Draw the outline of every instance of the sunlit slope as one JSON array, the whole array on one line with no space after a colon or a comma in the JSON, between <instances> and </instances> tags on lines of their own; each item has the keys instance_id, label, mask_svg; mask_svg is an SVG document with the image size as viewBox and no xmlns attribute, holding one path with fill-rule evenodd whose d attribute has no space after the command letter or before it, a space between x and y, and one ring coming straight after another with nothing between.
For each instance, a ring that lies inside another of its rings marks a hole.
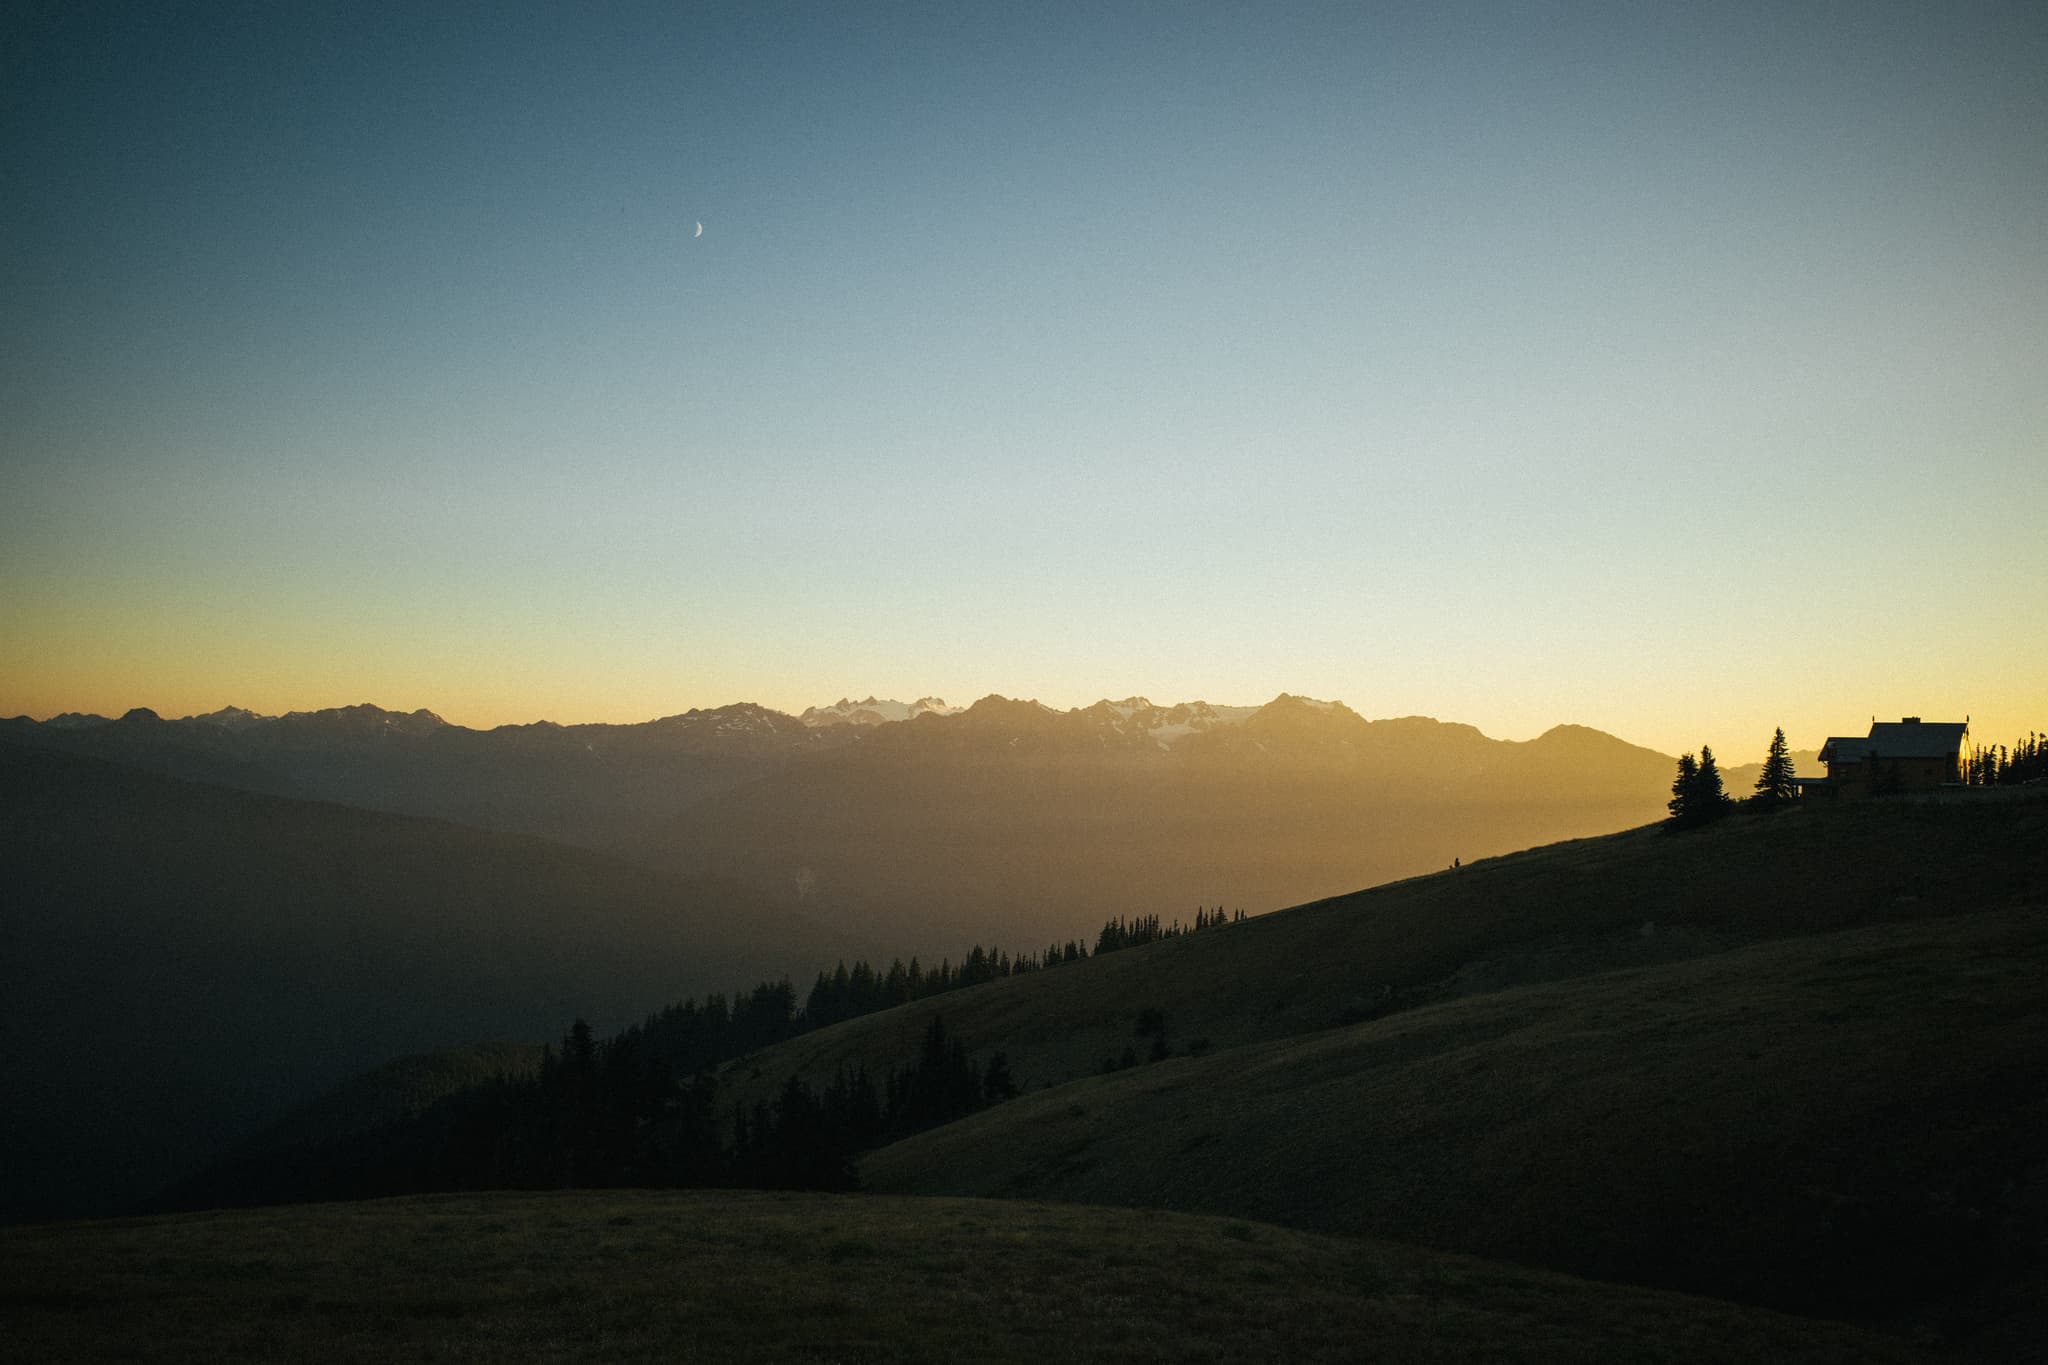
<instances>
[{"instance_id":1,"label":"sunlit slope","mask_svg":"<svg viewBox=\"0 0 2048 1365\"><path fill-rule=\"evenodd\" d=\"M191 783L89 759L0 743L0 1031L0 1092L7 1096L8 1123L0 1127L0 1218L116 1210L326 1086L393 1057L488 1038L553 1040L578 1013L613 1029L680 997L803 967L861 944L795 918L733 885L679 880L537 839Z\"/></svg>"},{"instance_id":2,"label":"sunlit slope","mask_svg":"<svg viewBox=\"0 0 2048 1365\"><path fill-rule=\"evenodd\" d=\"M1558 1269L1803 1310L1878 1315L1997 1278L2042 1245L2040 1140L2048 1107L2048 908L2040 905L1765 943L1695 960L1473 996L1342 1029L1140 1068L1025 1097L878 1152L863 1163L862 1178L877 1191L999 1195L1199 1209L1324 1230L1391 1237Z\"/></svg>"},{"instance_id":3,"label":"sunlit slope","mask_svg":"<svg viewBox=\"0 0 2048 1365\"><path fill-rule=\"evenodd\" d=\"M1005 1048L1014 1074L1027 1089L1094 1074L1105 1059L1150 1049L1132 1030L1141 1009L1161 1009L1171 1050L1182 1055L1206 1039L1211 1050L1291 1036L1475 991L1687 958L1778 937L2048 900L2048 802L1979 807L1877 806L1736 819L1679 837L1651 828L1539 848L1036 974L949 994L805 1036L743 1062L728 1073L746 1095L763 1094L793 1072L824 1080L837 1065L899 1063L911 1058L933 1015L976 1052Z\"/></svg>"},{"instance_id":4,"label":"sunlit slope","mask_svg":"<svg viewBox=\"0 0 2048 1365\"><path fill-rule=\"evenodd\" d=\"M0 1231L0 1302L12 1351L35 1361L279 1359L868 1362L1492 1362L1885 1362L1912 1358L1887 1339L1848 1328L1653 1291L1621 1288L1380 1242L1357 1242L1219 1218L1021 1203L833 1196L605 1193L413 1199Z\"/></svg>"}]
</instances>

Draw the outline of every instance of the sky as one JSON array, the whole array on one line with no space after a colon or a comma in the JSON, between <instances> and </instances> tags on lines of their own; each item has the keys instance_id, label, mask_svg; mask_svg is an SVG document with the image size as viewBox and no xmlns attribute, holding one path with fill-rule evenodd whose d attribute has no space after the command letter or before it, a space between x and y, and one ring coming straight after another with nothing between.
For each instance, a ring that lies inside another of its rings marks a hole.
<instances>
[{"instance_id":1,"label":"sky","mask_svg":"<svg viewBox=\"0 0 2048 1365\"><path fill-rule=\"evenodd\" d=\"M1782 725L1796 748L1902 714L1960 718L1993 742L2048 725L2048 80L2048 8L2038 4L782 4L6 5L0 34L0 714L428 706L458 724L641 719L747 699L791 711L847 695L1261 701L1283 691L1340 699L1367 716L1429 714L1512 739L1582 723L1673 753L1705 742L1741 762Z\"/></svg>"}]
</instances>

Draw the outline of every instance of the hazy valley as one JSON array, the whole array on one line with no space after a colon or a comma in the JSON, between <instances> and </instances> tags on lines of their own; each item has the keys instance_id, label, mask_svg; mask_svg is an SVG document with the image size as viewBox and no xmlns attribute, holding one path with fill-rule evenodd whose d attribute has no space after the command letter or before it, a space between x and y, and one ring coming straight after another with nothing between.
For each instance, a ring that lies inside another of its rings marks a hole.
<instances>
[{"instance_id":1,"label":"hazy valley","mask_svg":"<svg viewBox=\"0 0 2048 1365\"><path fill-rule=\"evenodd\" d=\"M2048 1364L2048 532L2048 4L1097 4L14 4L0 18L0 1360L922 1365Z\"/></svg>"},{"instance_id":2,"label":"hazy valley","mask_svg":"<svg viewBox=\"0 0 2048 1365\"><path fill-rule=\"evenodd\" d=\"M807 1266L898 1275L939 1207L996 1237L967 1262L1016 1254L1046 1199L1251 1221L1186 1225L1224 1281L1261 1248L1377 1258L1360 1311L1409 1285L1498 1341L1504 1302L1570 1302L1574 1328L1668 1312L1694 1328L1665 1358L1706 1360L1765 1338L1783 1359L1866 1359L1946 1340L1995 1359L2030 1328L2042 1174L2025 1136L2038 1130L2048 804L2031 799L1750 811L1697 831L1648 824L1669 795L1671 759L1574 726L1516 745L1423 717L1370 722L1338 705L1285 696L1259 708L844 703L797 717L740 706L636 726L460 731L423 712L10 723L0 743L10 1034L48 1040L10 1055L0 1080L24 1100L8 1139L10 1219L510 1185L691 1183L860 1185L878 1194L994 1198L996 1204L796 1203L781 1251L734 1261L735 1292L810 1294ZM856 1078L888 1078L888 1122L848 1140L858 1165L790 1166L796 1109ZM869 1001L835 1024L832 964L883 965L957 960L943 992ZM658 1255L673 1216L752 1247L760 1204L706 1194L648 1210L657 1228L591 1243ZM402 1225L580 1226L581 1206L387 1206ZM970 1067L972 1096L911 1114L909 1094L937 1064ZM1108 1212L1058 1216L1083 1262L1132 1234ZM486 1334L529 1309L432 1269ZM0 1256L52 1253L73 1270L94 1244L21 1232ZM219 1236L290 1237L295 1215L247 1215ZM545 1107L586 1066L591 1118ZM557 834L490 832L444 818L487 811ZM1112 949L1105 919L1138 928L1156 916L1163 939ZM146 1225L159 1262L187 1256L172 1222ZM343 804L346 795L444 812L439 820ZM700 1000L734 1021L728 1042L705 1035ZM1728 1307L1660 1306L1652 1291L1712 1296ZM1218 1317L1203 1341L1271 1327ZM65 1334L66 1310L44 1304L35 1331ZM853 1327L887 1341L902 1328L855 1313ZM1854 1321L1873 1337L1759 1309ZM1302 1359L1340 1349L1304 1336Z\"/></svg>"},{"instance_id":3,"label":"hazy valley","mask_svg":"<svg viewBox=\"0 0 2048 1365\"><path fill-rule=\"evenodd\" d=\"M9 1037L38 1039L36 1047L6 1049L0 1077L19 1101L7 1130L0 1207L10 1217L118 1211L276 1115L352 1073L399 1055L485 1039L551 1040L578 1014L615 1029L675 998L791 972L874 945L793 916L731 883L679 879L536 838L186 782L96 760L0 743L0 924L10 948L0 963L0 1019Z\"/></svg>"},{"instance_id":4,"label":"hazy valley","mask_svg":"<svg viewBox=\"0 0 2048 1365\"><path fill-rule=\"evenodd\" d=\"M1369 722L1343 706L1284 695L1263 706L1153 705L1136 698L1063 712L994 696L957 710L938 702L845 702L791 716L744 703L627 726L534 724L481 732L368 706L266 719L234 709L169 722L147 714L0 724L12 740L256 791L429 817L582 844L668 872L734 878L760 896L913 952L955 952L973 938L1033 949L1126 913L1191 914L1197 904L1261 911L1531 844L1634 825L1662 813L1670 759L1583 727L1563 726L1527 743L1490 740L1471 727L1417 717Z\"/></svg>"}]
</instances>

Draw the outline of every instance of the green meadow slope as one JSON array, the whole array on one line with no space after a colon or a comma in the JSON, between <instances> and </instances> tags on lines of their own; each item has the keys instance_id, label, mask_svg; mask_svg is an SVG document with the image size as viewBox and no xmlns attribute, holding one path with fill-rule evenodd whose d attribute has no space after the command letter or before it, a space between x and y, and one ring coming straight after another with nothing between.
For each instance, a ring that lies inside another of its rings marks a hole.
<instances>
[{"instance_id":1,"label":"green meadow slope","mask_svg":"<svg viewBox=\"0 0 2048 1365\"><path fill-rule=\"evenodd\" d=\"M1209 1217L1046 1204L857 1196L597 1192L394 1200L0 1230L0 1305L10 1355L40 1361L344 1360L882 1362L1482 1362L1890 1362L1914 1358L1895 1342L1851 1328L1655 1291L1617 1287L1412 1248Z\"/></svg>"},{"instance_id":2,"label":"green meadow slope","mask_svg":"<svg viewBox=\"0 0 2048 1365\"><path fill-rule=\"evenodd\" d=\"M841 1066L904 1064L935 1014L980 1057L1002 1048L1026 1096L866 1157L861 1178L879 1192L1047 1198L1230 1214L1315 1230L1381 1236L1601 1278L1875 1321L1904 1315L1962 1337L2013 1312L2027 1263L2048 1248L2048 1172L2038 1140L2048 1112L2048 801L1798 810L1670 837L1652 829L1552 846L925 1001L799 1038L736 1063L725 1073L743 1102L797 1073L821 1081ZM1152 1051L1135 1025L1153 1009L1165 1019L1169 1059L1101 1075L1104 1059Z\"/></svg>"},{"instance_id":3,"label":"green meadow slope","mask_svg":"<svg viewBox=\"0 0 2048 1365\"><path fill-rule=\"evenodd\" d=\"M2043 1247L2048 1055L2048 914L2031 907L1772 942L1685 962L1474 996L1336 1030L1146 1066L1030 1095L873 1153L861 1173L875 1191L1009 1196L1205 1210L1326 1231L1387 1237L1602 1278L1653 1284L1794 1310L1872 1317L1964 1293L2020 1270Z\"/></svg>"},{"instance_id":4,"label":"green meadow slope","mask_svg":"<svg viewBox=\"0 0 2048 1365\"><path fill-rule=\"evenodd\" d=\"M1528 850L1035 974L1015 977L838 1024L745 1059L725 1072L740 1099L766 1098L791 1073L822 1082L838 1067L902 1065L913 1059L933 1015L976 1053L1002 1048L1026 1090L1090 1076L1131 1048L1142 1058L1151 1046L1132 1032L1140 1010L1159 1009L1175 1055L1288 1038L1461 996L1601 971L1682 961L1750 944L1865 925L1937 918L2005 906L2048 903L2048 801L1976 806L1878 805L1738 818L1678 837L1650 827Z\"/></svg>"}]
</instances>

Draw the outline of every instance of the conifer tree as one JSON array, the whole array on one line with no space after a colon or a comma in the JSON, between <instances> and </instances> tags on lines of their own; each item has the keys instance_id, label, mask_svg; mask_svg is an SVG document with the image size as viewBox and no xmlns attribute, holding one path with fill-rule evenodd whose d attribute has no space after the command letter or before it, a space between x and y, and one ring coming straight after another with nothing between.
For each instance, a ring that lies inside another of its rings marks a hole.
<instances>
[{"instance_id":1,"label":"conifer tree","mask_svg":"<svg viewBox=\"0 0 2048 1365\"><path fill-rule=\"evenodd\" d=\"M1677 773L1671 788L1672 796L1666 807L1673 822L1680 825L1690 823L1693 817L1693 794L1698 784L1698 766L1694 755L1688 752L1680 756L1677 762Z\"/></svg>"},{"instance_id":2,"label":"conifer tree","mask_svg":"<svg viewBox=\"0 0 2048 1365\"><path fill-rule=\"evenodd\" d=\"M1695 795L1690 804L1696 820L1705 821L1715 819L1727 812L1732 802L1725 792L1718 766L1709 746L1703 744L1697 766Z\"/></svg>"},{"instance_id":3,"label":"conifer tree","mask_svg":"<svg viewBox=\"0 0 2048 1365\"><path fill-rule=\"evenodd\" d=\"M1793 765L1790 760L1782 727L1775 730L1762 771L1755 785L1758 799L1765 804L1776 804L1791 800L1796 796Z\"/></svg>"}]
</instances>

